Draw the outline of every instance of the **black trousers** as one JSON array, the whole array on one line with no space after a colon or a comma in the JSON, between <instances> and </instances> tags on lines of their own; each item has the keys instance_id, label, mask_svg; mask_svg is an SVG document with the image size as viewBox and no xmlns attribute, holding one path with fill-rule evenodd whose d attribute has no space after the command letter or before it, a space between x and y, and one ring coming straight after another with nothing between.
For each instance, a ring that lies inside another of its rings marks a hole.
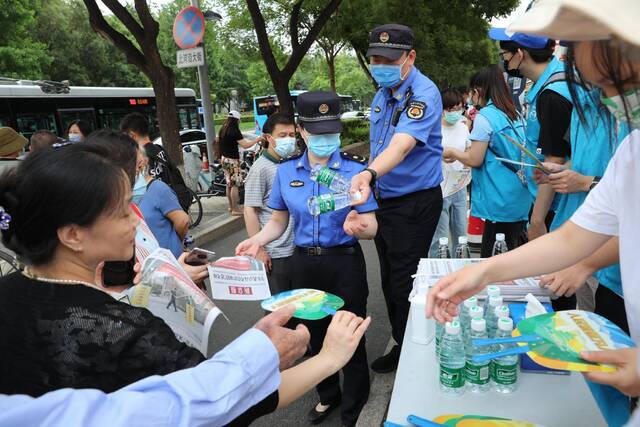
<instances>
[{"instance_id":1,"label":"black trousers","mask_svg":"<svg viewBox=\"0 0 640 427\"><path fill-rule=\"evenodd\" d=\"M376 212L376 216L378 223L378 231L375 241L379 259L381 272L381 281L394 340L401 345L404 337L410 305L408 300L412 287L412 280L411 275L416 272L419 259L428 255L429 248L438 223L443 204L441 188L437 187L413 193L397 198L378 200L379 208Z\"/></svg>"},{"instance_id":2,"label":"black trousers","mask_svg":"<svg viewBox=\"0 0 640 427\"><path fill-rule=\"evenodd\" d=\"M368 288L365 259L360 245L356 244L354 254L310 256L300 254L296 251L291 259L294 288L312 288L332 293L344 299L345 303L343 309L364 318L366 314ZM343 368L343 390L341 394L338 372L319 383L316 388L322 404L330 404L342 399L342 421L344 425L355 425L361 411L368 399L370 386L369 370L364 337L350 360ZM322 347L326 332L332 316L313 321L303 321L311 333L310 345L313 354L317 354Z\"/></svg>"},{"instance_id":3,"label":"black trousers","mask_svg":"<svg viewBox=\"0 0 640 427\"><path fill-rule=\"evenodd\" d=\"M292 281L291 264L292 256L279 258L271 258L272 266L271 270L267 275L268 280L271 293L275 295L281 292L287 291L292 289Z\"/></svg>"},{"instance_id":4,"label":"black trousers","mask_svg":"<svg viewBox=\"0 0 640 427\"><path fill-rule=\"evenodd\" d=\"M595 295L595 308L594 312L606 318L618 326L629 335L629 328L627 319L624 299L611 290L599 283Z\"/></svg>"},{"instance_id":5,"label":"black trousers","mask_svg":"<svg viewBox=\"0 0 640 427\"><path fill-rule=\"evenodd\" d=\"M493 248L495 241L495 235L502 232L505 236L505 241L509 250L512 250L520 246L526 242L526 221L508 222L496 222L485 219L483 237L482 235L481 256L483 258L487 258L492 256Z\"/></svg>"}]
</instances>

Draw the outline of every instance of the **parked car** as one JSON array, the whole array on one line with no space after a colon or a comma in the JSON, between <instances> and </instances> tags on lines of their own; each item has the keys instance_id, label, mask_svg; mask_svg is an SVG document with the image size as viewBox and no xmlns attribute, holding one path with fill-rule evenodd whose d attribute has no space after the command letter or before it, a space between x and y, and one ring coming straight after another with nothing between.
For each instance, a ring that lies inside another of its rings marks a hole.
<instances>
[{"instance_id":1,"label":"parked car","mask_svg":"<svg viewBox=\"0 0 640 427\"><path fill-rule=\"evenodd\" d=\"M358 119L365 120L368 118L365 113L366 112L360 111L348 111L341 114L341 119Z\"/></svg>"}]
</instances>

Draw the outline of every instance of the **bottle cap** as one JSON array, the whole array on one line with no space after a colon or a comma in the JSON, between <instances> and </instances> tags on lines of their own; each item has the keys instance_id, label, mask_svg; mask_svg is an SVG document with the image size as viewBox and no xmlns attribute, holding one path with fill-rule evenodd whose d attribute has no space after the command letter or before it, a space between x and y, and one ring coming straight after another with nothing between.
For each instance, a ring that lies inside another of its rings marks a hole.
<instances>
[{"instance_id":1,"label":"bottle cap","mask_svg":"<svg viewBox=\"0 0 640 427\"><path fill-rule=\"evenodd\" d=\"M487 287L487 294L489 297L494 296L498 296L501 294L500 287L495 285L492 285Z\"/></svg>"},{"instance_id":2,"label":"bottle cap","mask_svg":"<svg viewBox=\"0 0 640 427\"><path fill-rule=\"evenodd\" d=\"M483 309L481 306L474 306L469 309L470 316L473 318L474 317L483 317L484 310Z\"/></svg>"},{"instance_id":3,"label":"bottle cap","mask_svg":"<svg viewBox=\"0 0 640 427\"><path fill-rule=\"evenodd\" d=\"M471 321L471 329L476 332L484 332L486 329L486 320L480 317L473 317Z\"/></svg>"},{"instance_id":4,"label":"bottle cap","mask_svg":"<svg viewBox=\"0 0 640 427\"><path fill-rule=\"evenodd\" d=\"M502 296L498 295L499 296L491 296L489 299L489 305L493 307L497 307L503 304L503 300Z\"/></svg>"},{"instance_id":5,"label":"bottle cap","mask_svg":"<svg viewBox=\"0 0 640 427\"><path fill-rule=\"evenodd\" d=\"M458 239L458 244L462 245L466 245L468 243L468 239L467 236L459 236Z\"/></svg>"},{"instance_id":6,"label":"bottle cap","mask_svg":"<svg viewBox=\"0 0 640 427\"><path fill-rule=\"evenodd\" d=\"M510 312L508 306L504 305L499 305L501 306L496 307L494 311L496 317L500 318L505 317L509 317Z\"/></svg>"},{"instance_id":7,"label":"bottle cap","mask_svg":"<svg viewBox=\"0 0 640 427\"><path fill-rule=\"evenodd\" d=\"M497 233L495 237L496 242L497 241L504 242L505 240L505 235L502 233Z\"/></svg>"},{"instance_id":8,"label":"bottle cap","mask_svg":"<svg viewBox=\"0 0 640 427\"><path fill-rule=\"evenodd\" d=\"M362 199L362 194L358 191L357 191L352 194L352 198L354 201L358 201Z\"/></svg>"},{"instance_id":9,"label":"bottle cap","mask_svg":"<svg viewBox=\"0 0 640 427\"><path fill-rule=\"evenodd\" d=\"M503 317L499 319L498 320L498 329L501 331L506 331L511 332L513 329L513 320L509 317Z\"/></svg>"},{"instance_id":10,"label":"bottle cap","mask_svg":"<svg viewBox=\"0 0 640 427\"><path fill-rule=\"evenodd\" d=\"M457 335L460 333L460 324L458 321L454 320L451 322L447 322L446 324L445 331L446 329L446 334Z\"/></svg>"},{"instance_id":11,"label":"bottle cap","mask_svg":"<svg viewBox=\"0 0 640 427\"><path fill-rule=\"evenodd\" d=\"M464 301L464 306L469 309L470 308L478 305L477 297L473 296Z\"/></svg>"},{"instance_id":12,"label":"bottle cap","mask_svg":"<svg viewBox=\"0 0 640 427\"><path fill-rule=\"evenodd\" d=\"M439 244L440 246L445 245L449 246L448 245L449 242L447 237L443 237L439 238Z\"/></svg>"}]
</instances>

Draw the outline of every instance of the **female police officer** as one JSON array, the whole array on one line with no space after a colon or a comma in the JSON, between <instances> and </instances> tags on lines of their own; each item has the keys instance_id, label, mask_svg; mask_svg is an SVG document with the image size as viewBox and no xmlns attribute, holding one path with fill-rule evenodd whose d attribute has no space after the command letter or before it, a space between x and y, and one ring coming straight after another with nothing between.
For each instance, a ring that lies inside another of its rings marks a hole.
<instances>
[{"instance_id":1,"label":"female police officer","mask_svg":"<svg viewBox=\"0 0 640 427\"><path fill-rule=\"evenodd\" d=\"M341 129L339 99L333 92L305 92L298 97L297 105L300 132L308 148L302 155L279 165L268 204L273 211L271 219L258 234L240 243L236 249L237 254L256 254L261 247L279 237L285 231L291 214L295 223L295 243L297 247L292 259L292 280L294 288L310 288L323 290L340 296L345 302L344 309L365 318L368 292L365 261L357 239L373 239L377 230L377 223L374 212L378 207L372 196L364 203L351 210L345 209L314 216L308 211L308 199L313 196L330 193L329 189L311 180L310 173L312 167L319 164L331 168L349 180L365 168L364 161L339 151ZM314 424L322 422L338 404L342 403L342 423L348 426L355 425L359 414L367 400L370 386L365 346L363 339L349 363L343 368L344 390L341 395L338 373L330 377L316 386L321 402L309 412L309 421ZM320 350L325 335L329 319L305 322L311 333L311 346L314 353Z\"/></svg>"}]
</instances>

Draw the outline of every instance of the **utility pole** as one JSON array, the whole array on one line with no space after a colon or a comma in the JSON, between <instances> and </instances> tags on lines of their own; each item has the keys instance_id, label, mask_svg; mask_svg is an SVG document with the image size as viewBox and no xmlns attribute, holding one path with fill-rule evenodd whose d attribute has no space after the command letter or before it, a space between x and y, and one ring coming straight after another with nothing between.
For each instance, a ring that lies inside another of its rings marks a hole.
<instances>
[{"instance_id":1,"label":"utility pole","mask_svg":"<svg viewBox=\"0 0 640 427\"><path fill-rule=\"evenodd\" d=\"M202 106L203 110L204 122L207 144L207 153L209 164L211 165L214 159L214 155L213 144L216 138L211 97L211 91L208 76L208 69L206 53L206 49L203 49L204 59L204 65L197 67L198 76ZM199 0L191 0L191 5L199 9L200 9Z\"/></svg>"}]
</instances>

